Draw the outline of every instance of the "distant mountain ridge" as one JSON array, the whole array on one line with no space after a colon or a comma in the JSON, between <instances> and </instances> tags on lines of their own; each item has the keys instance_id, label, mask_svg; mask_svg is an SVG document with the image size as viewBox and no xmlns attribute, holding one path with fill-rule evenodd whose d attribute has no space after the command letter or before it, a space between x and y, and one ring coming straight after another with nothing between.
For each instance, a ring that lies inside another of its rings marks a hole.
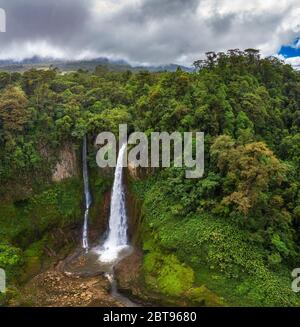
<instances>
[{"instance_id":1,"label":"distant mountain ridge","mask_svg":"<svg viewBox=\"0 0 300 327\"><path fill-rule=\"evenodd\" d=\"M105 66L107 69L115 71L123 71L130 70L132 71L147 70L151 72L168 71L175 71L179 68L187 72L191 72L195 69L185 66L174 64L163 65L155 66L156 65L150 66L143 65L137 66L131 65L124 60L111 60L105 57L101 57L93 59L79 60L67 60L48 58L44 58L37 56L33 56L33 57L18 61L10 59L6 60L0 60L0 70L9 71L21 72L27 70L31 68L43 69L52 66L56 67L62 71L76 71L80 69L92 71L99 65Z\"/></svg>"}]
</instances>

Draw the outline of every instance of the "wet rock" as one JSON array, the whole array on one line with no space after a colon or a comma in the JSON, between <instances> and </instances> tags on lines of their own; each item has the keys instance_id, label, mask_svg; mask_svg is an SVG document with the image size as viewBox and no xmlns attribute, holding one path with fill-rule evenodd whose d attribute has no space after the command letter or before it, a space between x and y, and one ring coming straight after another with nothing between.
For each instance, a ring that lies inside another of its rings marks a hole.
<instances>
[{"instance_id":1,"label":"wet rock","mask_svg":"<svg viewBox=\"0 0 300 327\"><path fill-rule=\"evenodd\" d=\"M149 295L145 288L144 283L142 271L143 253L139 250L135 250L132 254L125 258L116 265L114 269L115 275L116 280L118 285L118 289L124 294L133 299L138 300L145 305L150 305L150 303L155 303L154 299Z\"/></svg>"},{"instance_id":2,"label":"wet rock","mask_svg":"<svg viewBox=\"0 0 300 327\"><path fill-rule=\"evenodd\" d=\"M142 260L143 257L140 251L136 250L130 255L124 259L115 266L115 273L118 284L120 290L125 291L131 291L134 286L138 288L139 286L138 280L139 281L141 276Z\"/></svg>"}]
</instances>

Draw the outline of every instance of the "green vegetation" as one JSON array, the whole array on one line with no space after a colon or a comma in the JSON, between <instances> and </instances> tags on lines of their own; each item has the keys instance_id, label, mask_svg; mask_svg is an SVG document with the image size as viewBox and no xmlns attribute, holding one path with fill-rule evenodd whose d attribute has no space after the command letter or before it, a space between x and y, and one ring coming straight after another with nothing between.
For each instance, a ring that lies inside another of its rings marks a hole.
<instances>
[{"instance_id":1,"label":"green vegetation","mask_svg":"<svg viewBox=\"0 0 300 327\"><path fill-rule=\"evenodd\" d=\"M169 255L161 252L161 249L156 247L152 244L145 242L143 248L146 253L144 260L144 268L146 283L148 285L154 290L170 296L181 296L188 290L192 287L194 279L194 274L192 270L188 267L182 265L174 255Z\"/></svg>"},{"instance_id":2,"label":"green vegetation","mask_svg":"<svg viewBox=\"0 0 300 327\"><path fill-rule=\"evenodd\" d=\"M175 257L194 271L196 287L205 286L214 293L222 297L227 305L280 306L300 306L300 299L291 289L291 273L299 261L299 220L298 216L299 182L298 144L299 126L295 120L300 110L300 74L273 58L261 59L256 51L249 50L243 53L234 51L227 54L208 54L207 60L195 63L199 70L198 74L186 74L179 71L174 74L163 75L138 105L139 119L135 120L138 128L173 131L196 130L204 131L206 144L205 175L201 180L186 180L184 170L173 168L162 170L146 180L130 182L134 193L143 201L142 218L145 232L142 239L148 239L150 234L157 247L146 251L144 264L146 285L151 289L155 284L160 285L161 277L168 268L168 258ZM156 281L148 268L150 258L156 258L156 248L163 251L165 260L155 264ZM190 288L190 281L188 277L184 287ZM162 284L160 292L165 293ZM170 282L174 276L169 275Z\"/></svg>"},{"instance_id":3,"label":"green vegetation","mask_svg":"<svg viewBox=\"0 0 300 327\"><path fill-rule=\"evenodd\" d=\"M74 146L78 157L83 135L87 133L89 142L89 166L94 171L91 176L93 193L98 201L111 182L110 177L99 179L96 170L94 141L97 134L102 131L118 132L118 123L127 123L130 131L165 131L170 132L203 131L205 135L205 174L202 179L190 180L185 178L184 169L170 168L161 170L141 181L131 181L131 187L142 202L142 240L144 251L144 279L148 288L167 297L183 297L198 305L266 305L279 306L300 305L300 298L291 291L290 271L299 264L300 216L300 119L300 74L274 57L261 59L257 50L250 49L243 51L231 50L226 53L208 53L206 59L195 62L196 71L190 74L179 69L175 72L151 72L110 71L105 67L97 67L93 73L82 71L64 74L52 67L47 71L29 70L22 74L0 72L0 264L9 271L10 278L16 278L10 271L18 271L24 260L35 266L45 243L49 242L49 232L61 226L70 227L81 219L82 186L77 177L54 184L51 179L60 151L69 145Z\"/></svg>"},{"instance_id":4,"label":"green vegetation","mask_svg":"<svg viewBox=\"0 0 300 327\"><path fill-rule=\"evenodd\" d=\"M53 185L41 193L33 196L28 200L19 202L5 204L1 204L0 209L0 220L1 228L0 232L1 246L0 256L1 266L6 269L9 278L14 277L22 271L13 268L23 262L26 257L33 257L40 258L42 255L41 251L46 240L43 239L55 228L63 228L66 226L76 225L81 217L81 203L82 195L80 191L80 185L79 180L75 179ZM7 255L9 259L12 250L14 254L11 260L6 260ZM7 245L13 244L11 248Z\"/></svg>"},{"instance_id":5,"label":"green vegetation","mask_svg":"<svg viewBox=\"0 0 300 327\"><path fill-rule=\"evenodd\" d=\"M196 276L195 281L197 285L204 285L213 292L224 298L226 303L230 305L273 305L278 306L299 305L299 298L291 290L290 272L285 265L281 264L281 260L270 260L270 252L266 251L262 245L251 239L252 235L247 231L238 229L235 224L212 215L199 213L193 213L183 217L174 215L173 207L177 205L171 192L165 192L166 185L171 181L164 176L163 180L157 182L146 192L143 209L144 224L150 228L157 248L162 249L166 253L163 258L168 262L162 265L157 264L153 265L156 274L164 274L174 256L192 268ZM148 272L149 260L156 258L156 250L146 246L145 249L147 254L144 261L145 271ZM184 285L179 287L191 287L190 273L185 272L186 276L182 281ZM156 284L153 280L148 281L145 274L146 284ZM156 279L159 285L161 276ZM149 236L149 230L144 234ZM170 280L174 276L170 275Z\"/></svg>"}]
</instances>

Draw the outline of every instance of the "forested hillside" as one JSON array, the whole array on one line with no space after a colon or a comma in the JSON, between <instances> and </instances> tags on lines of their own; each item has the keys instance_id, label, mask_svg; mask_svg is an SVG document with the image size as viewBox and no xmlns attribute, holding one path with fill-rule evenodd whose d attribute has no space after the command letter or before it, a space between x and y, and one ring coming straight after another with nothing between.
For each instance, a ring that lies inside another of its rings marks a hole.
<instances>
[{"instance_id":1,"label":"forested hillside","mask_svg":"<svg viewBox=\"0 0 300 327\"><path fill-rule=\"evenodd\" d=\"M114 72L100 66L92 73L85 71L63 74L55 68L41 71L33 69L22 74L0 72L0 266L6 268L10 284L14 285L18 283L31 258L42 256L45 250L43 240L49 242L49 232L55 228L71 226L81 221L82 184L80 175L76 174L60 183L53 182L53 173L59 157L59 151L67 147L80 151L83 136L87 133L89 141L89 167L96 172L96 149L93 145L97 134L103 131L118 133L119 123L127 123L130 131L142 131L149 134L154 131L201 131L205 133L205 176L201 179L185 179L184 169L170 168L156 171L140 180L131 180L129 187L142 204L142 225L140 237L144 253L143 274L146 289L174 299L184 297L193 303L208 305L300 305L300 297L291 291L291 271L299 265L300 241L300 94L300 72L274 58L261 58L256 50L249 49L245 51L232 50L227 53L208 53L206 59L195 62L197 70L193 73L184 72L179 69L175 72ZM100 179L94 173L92 182L94 194L100 197L109 186L108 180Z\"/></svg>"}]
</instances>

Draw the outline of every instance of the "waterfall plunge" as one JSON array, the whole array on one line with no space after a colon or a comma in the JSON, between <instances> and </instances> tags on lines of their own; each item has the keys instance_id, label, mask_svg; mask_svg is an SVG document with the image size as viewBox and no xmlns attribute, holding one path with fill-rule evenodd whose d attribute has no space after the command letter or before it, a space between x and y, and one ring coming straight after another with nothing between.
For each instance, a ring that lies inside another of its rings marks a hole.
<instances>
[{"instance_id":1,"label":"waterfall plunge","mask_svg":"<svg viewBox=\"0 0 300 327\"><path fill-rule=\"evenodd\" d=\"M119 258L121 253L125 251L131 247L128 246L127 229L127 217L125 203L125 196L123 184L123 163L124 155L127 147L125 143L121 148L119 152L116 169L115 170L114 182L113 187L111 198L111 202L108 235L106 239L98 252L100 261L109 263L117 261Z\"/></svg>"},{"instance_id":2,"label":"waterfall plunge","mask_svg":"<svg viewBox=\"0 0 300 327\"><path fill-rule=\"evenodd\" d=\"M85 201L85 205L84 222L83 229L82 242L82 246L86 251L87 252L89 247L88 238L88 227L89 209L92 202L91 200L91 196L89 188L88 168L87 167L87 139L84 135L83 144L82 156L83 174L84 187Z\"/></svg>"}]
</instances>

